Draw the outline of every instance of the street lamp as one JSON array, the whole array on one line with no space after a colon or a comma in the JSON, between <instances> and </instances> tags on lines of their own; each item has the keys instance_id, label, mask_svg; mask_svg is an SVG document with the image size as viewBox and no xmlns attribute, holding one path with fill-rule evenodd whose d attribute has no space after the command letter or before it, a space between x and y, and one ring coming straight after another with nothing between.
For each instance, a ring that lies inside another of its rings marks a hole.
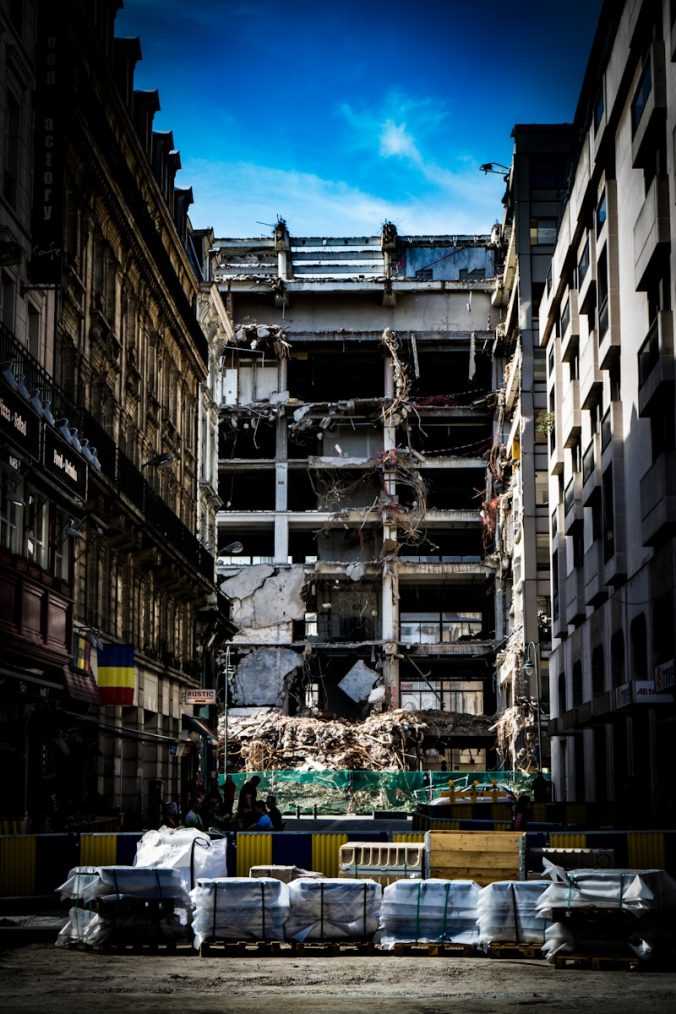
<instances>
[{"instance_id":1,"label":"street lamp","mask_svg":"<svg viewBox=\"0 0 676 1014\"><path fill-rule=\"evenodd\" d=\"M538 769L542 769L543 764L542 745L541 714L541 688L540 671L537 645L532 640L526 643L525 652L525 659L523 665L523 672L528 680L529 686L529 696L530 694L530 679L532 674L535 673L536 685L536 699L537 709L536 713L537 731L538 755Z\"/></svg>"}]
</instances>

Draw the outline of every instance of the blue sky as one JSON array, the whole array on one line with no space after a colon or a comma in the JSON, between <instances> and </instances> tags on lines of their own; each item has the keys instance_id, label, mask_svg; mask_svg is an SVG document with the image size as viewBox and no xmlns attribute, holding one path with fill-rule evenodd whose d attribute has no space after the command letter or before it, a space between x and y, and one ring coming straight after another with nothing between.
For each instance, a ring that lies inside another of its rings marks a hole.
<instances>
[{"instance_id":1,"label":"blue sky","mask_svg":"<svg viewBox=\"0 0 676 1014\"><path fill-rule=\"evenodd\" d=\"M139 35L144 59L136 66L135 87L159 90L161 107L154 128L172 131L183 164L176 184L193 187L192 223L199 228L211 226L220 238L268 235L278 216L285 218L293 236L377 235L385 219L407 235L486 233L502 214L503 178L479 172L479 165L488 161L510 164L514 123L572 121L602 0L569 0L565 3L437 0L188 0L126 0L116 22L117 36Z\"/></svg>"}]
</instances>

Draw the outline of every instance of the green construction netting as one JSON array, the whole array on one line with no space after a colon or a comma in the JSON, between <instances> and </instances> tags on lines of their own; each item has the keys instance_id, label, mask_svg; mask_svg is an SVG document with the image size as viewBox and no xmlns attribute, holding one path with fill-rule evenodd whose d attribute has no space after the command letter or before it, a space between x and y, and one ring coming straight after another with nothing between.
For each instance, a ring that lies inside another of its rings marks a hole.
<instances>
[{"instance_id":1,"label":"green construction netting","mask_svg":"<svg viewBox=\"0 0 676 1014\"><path fill-rule=\"evenodd\" d=\"M275 795L279 809L284 813L338 815L350 813L361 814L383 811L413 812L420 803L425 803L449 787L449 781L453 781L455 788L470 788L473 784L490 785L494 782L508 787L517 795L528 792L535 773L505 771L453 772L431 771L286 771L273 770L256 772L234 772L232 776L238 790L244 781L257 774L261 780L258 789L259 798L271 793ZM219 786L223 784L225 776L219 775Z\"/></svg>"}]
</instances>

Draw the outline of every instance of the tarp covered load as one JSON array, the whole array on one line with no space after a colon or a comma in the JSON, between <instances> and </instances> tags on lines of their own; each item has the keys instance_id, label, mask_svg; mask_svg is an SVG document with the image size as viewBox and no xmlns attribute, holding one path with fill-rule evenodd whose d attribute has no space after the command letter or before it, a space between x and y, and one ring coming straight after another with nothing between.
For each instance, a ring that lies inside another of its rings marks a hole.
<instances>
[{"instance_id":1,"label":"tarp covered load","mask_svg":"<svg viewBox=\"0 0 676 1014\"><path fill-rule=\"evenodd\" d=\"M552 880L537 902L538 911L551 920L543 950L544 956L552 962L558 953L571 953L636 955L642 960L660 959L672 955L676 946L676 880L662 870L586 869L567 871L544 860L544 866Z\"/></svg>"},{"instance_id":2,"label":"tarp covered load","mask_svg":"<svg viewBox=\"0 0 676 1014\"><path fill-rule=\"evenodd\" d=\"M474 881L429 879L425 880L398 880L384 888L381 908L380 925L377 940L382 947L391 948L398 942L451 942L473 944L478 943L477 918L477 903L481 888Z\"/></svg>"},{"instance_id":3,"label":"tarp covered load","mask_svg":"<svg viewBox=\"0 0 676 1014\"><path fill-rule=\"evenodd\" d=\"M198 950L202 943L217 940L245 941L250 940L284 940L284 924L289 912L289 886L280 880L271 878L235 878L199 879L190 896L194 906L193 919L194 945Z\"/></svg>"},{"instance_id":4,"label":"tarp covered load","mask_svg":"<svg viewBox=\"0 0 676 1014\"><path fill-rule=\"evenodd\" d=\"M538 903L549 882L544 880L537 881L497 881L487 885L481 889L477 903L479 944L484 947L497 943L540 945L544 944L546 930L552 920L538 909Z\"/></svg>"},{"instance_id":5,"label":"tarp covered load","mask_svg":"<svg viewBox=\"0 0 676 1014\"><path fill-rule=\"evenodd\" d=\"M74 943L97 947L111 941L135 944L178 941L185 938L190 920L191 904L178 870L166 868L145 869L127 866L109 866L105 867L81 867L72 869L64 883L57 889L62 898L70 898L74 903L69 912L69 920L57 937L57 946L63 946Z\"/></svg>"},{"instance_id":6,"label":"tarp covered load","mask_svg":"<svg viewBox=\"0 0 676 1014\"><path fill-rule=\"evenodd\" d=\"M301 878L288 884L290 909L286 925L286 939L300 942L345 939L363 940L372 938L378 929L382 894L382 886L371 880L334 878L312 879Z\"/></svg>"},{"instance_id":7,"label":"tarp covered load","mask_svg":"<svg viewBox=\"0 0 676 1014\"><path fill-rule=\"evenodd\" d=\"M134 863L135 867L150 869L160 867L175 869L179 872L184 890L189 893L199 877L219 878L227 876L226 855L226 838L211 839L208 834L193 828L176 828L161 827L160 829L147 831L138 843Z\"/></svg>"}]
</instances>

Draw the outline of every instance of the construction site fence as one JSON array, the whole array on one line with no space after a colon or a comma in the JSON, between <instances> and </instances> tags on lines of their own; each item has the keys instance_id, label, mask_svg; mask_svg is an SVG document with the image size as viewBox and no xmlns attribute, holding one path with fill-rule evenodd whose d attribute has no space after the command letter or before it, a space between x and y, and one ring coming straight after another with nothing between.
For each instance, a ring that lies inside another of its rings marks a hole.
<instances>
[{"instance_id":1,"label":"construction site fence","mask_svg":"<svg viewBox=\"0 0 676 1014\"><path fill-rule=\"evenodd\" d=\"M284 813L303 815L325 815L368 814L377 811L409 813L444 792L453 790L466 794L471 801L473 786L495 792L495 802L500 801L500 788L506 785L516 796L529 792L535 774L518 771L365 771L321 771L270 770L254 772L231 772L238 791L243 782L256 775L260 778L258 796L264 798L270 794L275 795L278 808ZM225 775L219 775L219 786L224 784Z\"/></svg>"},{"instance_id":2,"label":"construction site fence","mask_svg":"<svg viewBox=\"0 0 676 1014\"><path fill-rule=\"evenodd\" d=\"M55 889L67 879L69 870L78 866L132 865L142 832L98 833L0 834L0 901L14 905L17 898L56 896ZM351 840L347 831L325 832L324 831L227 832L226 863L228 876L247 876L252 866L290 865L313 870L327 877L338 877L340 848ZM527 831L528 852L540 849L613 849L615 867L622 869L665 869L672 876L676 875L676 831L552 831ZM371 832L358 832L358 842L425 842L425 831L402 833L375 830ZM439 830L505 830L500 821L446 821L435 826Z\"/></svg>"}]
</instances>

